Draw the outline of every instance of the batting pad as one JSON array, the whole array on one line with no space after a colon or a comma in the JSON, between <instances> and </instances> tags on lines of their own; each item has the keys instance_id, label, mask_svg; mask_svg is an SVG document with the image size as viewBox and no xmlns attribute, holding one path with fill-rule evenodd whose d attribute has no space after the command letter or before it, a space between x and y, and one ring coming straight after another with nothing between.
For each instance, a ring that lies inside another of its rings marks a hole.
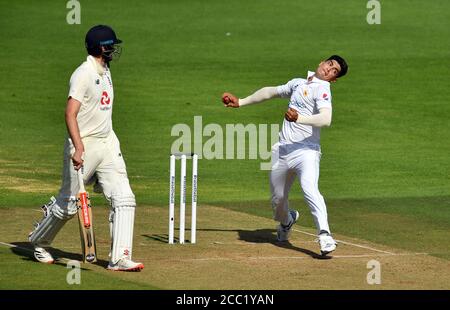
<instances>
[{"instance_id":1,"label":"batting pad","mask_svg":"<svg viewBox=\"0 0 450 310\"><path fill-rule=\"evenodd\" d=\"M67 221L73 217L76 212L76 207L73 206L73 201L70 201L68 207L65 209L61 208L56 202L56 201L52 196L51 202L46 205L47 211L44 216L44 217L39 223L35 230L29 235L29 241L36 246L49 246L57 234Z\"/></svg>"},{"instance_id":2,"label":"batting pad","mask_svg":"<svg viewBox=\"0 0 450 310\"><path fill-rule=\"evenodd\" d=\"M135 206L119 206L114 209L114 213L112 227L112 243L111 258L111 262L115 264L121 259L124 258L131 259L132 255L133 232L134 226Z\"/></svg>"},{"instance_id":3,"label":"batting pad","mask_svg":"<svg viewBox=\"0 0 450 310\"><path fill-rule=\"evenodd\" d=\"M62 220L58 218L52 214L50 214L46 217L39 223L37 228L32 233L29 237L29 241L36 246L49 246L57 234L67 221L67 219Z\"/></svg>"}]
</instances>

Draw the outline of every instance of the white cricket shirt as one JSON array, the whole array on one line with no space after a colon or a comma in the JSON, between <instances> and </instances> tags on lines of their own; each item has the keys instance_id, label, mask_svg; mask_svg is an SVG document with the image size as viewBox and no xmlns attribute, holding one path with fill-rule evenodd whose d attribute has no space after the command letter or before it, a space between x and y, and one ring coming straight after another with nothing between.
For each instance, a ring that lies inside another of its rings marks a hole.
<instances>
[{"instance_id":1,"label":"white cricket shirt","mask_svg":"<svg viewBox=\"0 0 450 310\"><path fill-rule=\"evenodd\" d=\"M93 56L89 55L86 61L79 66L74 72L71 77L70 82L69 96L81 102L81 106L77 116L77 120L80 132L81 138L90 137L97 137L102 138L107 137L112 130L112 109L114 96L111 75L109 69L100 65Z\"/></svg>"},{"instance_id":2,"label":"white cricket shirt","mask_svg":"<svg viewBox=\"0 0 450 310\"><path fill-rule=\"evenodd\" d=\"M308 116L318 114L320 108L332 108L331 97L330 83L326 81L313 77L314 72L308 71L308 79L297 78L290 81L287 84L278 86L277 91L281 98L290 98L289 107L295 109L299 114ZM320 150L320 128L288 121L285 119L279 135L281 145L285 145L284 149L289 149L288 153L292 150L304 147Z\"/></svg>"}]
</instances>

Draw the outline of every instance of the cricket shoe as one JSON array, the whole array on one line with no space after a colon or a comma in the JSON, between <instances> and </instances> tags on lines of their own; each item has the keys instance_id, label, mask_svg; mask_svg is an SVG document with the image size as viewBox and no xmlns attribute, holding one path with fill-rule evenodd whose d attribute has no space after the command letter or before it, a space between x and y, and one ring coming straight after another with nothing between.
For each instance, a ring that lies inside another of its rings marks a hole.
<instances>
[{"instance_id":1,"label":"cricket shoe","mask_svg":"<svg viewBox=\"0 0 450 310\"><path fill-rule=\"evenodd\" d=\"M107 268L108 270L117 271L139 271L143 269L144 265L141 263L133 262L132 260L125 258L121 258L118 262L114 264L110 262Z\"/></svg>"},{"instance_id":2,"label":"cricket shoe","mask_svg":"<svg viewBox=\"0 0 450 310\"><path fill-rule=\"evenodd\" d=\"M299 217L299 212L295 210L290 210L289 213L290 213L291 221L286 225L284 225L280 223L277 228L277 240L281 242L286 241L288 241L291 231L292 227L297 221Z\"/></svg>"},{"instance_id":3,"label":"cricket shoe","mask_svg":"<svg viewBox=\"0 0 450 310\"><path fill-rule=\"evenodd\" d=\"M51 254L41 247L35 247L34 252L34 256L37 261L43 263L49 264L53 264L54 262L54 260Z\"/></svg>"},{"instance_id":4,"label":"cricket shoe","mask_svg":"<svg viewBox=\"0 0 450 310\"><path fill-rule=\"evenodd\" d=\"M318 241L319 242L322 256L324 256L332 252L336 249L337 244L336 242L328 232L321 232L319 236Z\"/></svg>"}]
</instances>

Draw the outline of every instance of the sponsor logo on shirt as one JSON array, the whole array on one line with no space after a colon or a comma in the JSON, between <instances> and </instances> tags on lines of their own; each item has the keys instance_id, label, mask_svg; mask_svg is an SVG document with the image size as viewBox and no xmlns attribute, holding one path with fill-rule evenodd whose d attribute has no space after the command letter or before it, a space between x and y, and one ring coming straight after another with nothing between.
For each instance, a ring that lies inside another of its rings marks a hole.
<instances>
[{"instance_id":1,"label":"sponsor logo on shirt","mask_svg":"<svg viewBox=\"0 0 450 310\"><path fill-rule=\"evenodd\" d=\"M323 99L328 101L329 99L328 95L325 93L324 93L322 97Z\"/></svg>"},{"instance_id":2,"label":"sponsor logo on shirt","mask_svg":"<svg viewBox=\"0 0 450 310\"><path fill-rule=\"evenodd\" d=\"M100 101L101 107L100 105L100 110L107 110L111 109L111 104L110 106L111 100L111 99L106 91L103 91L102 96Z\"/></svg>"}]
</instances>

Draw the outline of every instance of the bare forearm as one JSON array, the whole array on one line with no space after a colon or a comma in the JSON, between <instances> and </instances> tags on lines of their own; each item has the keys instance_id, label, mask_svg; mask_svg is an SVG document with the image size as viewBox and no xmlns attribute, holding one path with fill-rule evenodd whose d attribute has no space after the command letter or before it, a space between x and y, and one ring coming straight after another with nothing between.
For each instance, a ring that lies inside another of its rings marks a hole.
<instances>
[{"instance_id":1,"label":"bare forearm","mask_svg":"<svg viewBox=\"0 0 450 310\"><path fill-rule=\"evenodd\" d=\"M82 142L78 125L76 117L77 116L69 113L66 113L66 117L65 117L67 129L70 137L74 146L76 150L84 151L84 146Z\"/></svg>"},{"instance_id":2,"label":"bare forearm","mask_svg":"<svg viewBox=\"0 0 450 310\"><path fill-rule=\"evenodd\" d=\"M65 115L65 119L68 132L74 146L77 151L84 152L84 147L81 138L77 120L77 116L80 109L81 103L73 98L69 98L67 104Z\"/></svg>"},{"instance_id":3,"label":"bare forearm","mask_svg":"<svg viewBox=\"0 0 450 310\"><path fill-rule=\"evenodd\" d=\"M239 99L239 106L241 106L253 104L262 102L270 99L279 97L277 90L277 87L265 87L256 91L256 92L249 96L245 98L241 99Z\"/></svg>"}]
</instances>

